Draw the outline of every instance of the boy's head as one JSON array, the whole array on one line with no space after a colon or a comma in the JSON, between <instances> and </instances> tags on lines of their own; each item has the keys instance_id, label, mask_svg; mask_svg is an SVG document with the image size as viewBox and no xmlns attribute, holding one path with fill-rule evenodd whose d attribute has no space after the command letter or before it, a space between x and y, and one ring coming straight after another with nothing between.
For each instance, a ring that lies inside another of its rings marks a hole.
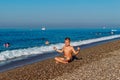
<instances>
[{"instance_id":1,"label":"boy's head","mask_svg":"<svg viewBox=\"0 0 120 80\"><path fill-rule=\"evenodd\" d=\"M69 46L70 44L70 39L71 38L67 37L65 39L65 46Z\"/></svg>"}]
</instances>

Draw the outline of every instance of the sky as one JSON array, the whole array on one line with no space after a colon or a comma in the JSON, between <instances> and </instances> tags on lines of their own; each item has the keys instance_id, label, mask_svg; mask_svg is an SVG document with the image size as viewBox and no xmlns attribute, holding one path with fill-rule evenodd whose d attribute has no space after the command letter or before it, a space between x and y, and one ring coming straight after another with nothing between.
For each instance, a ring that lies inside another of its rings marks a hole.
<instances>
[{"instance_id":1,"label":"sky","mask_svg":"<svg viewBox=\"0 0 120 80\"><path fill-rule=\"evenodd\" d=\"M0 0L0 28L22 28L28 27L28 28L44 26L55 27L62 27L69 26L67 27L81 26L79 27L88 26L111 25L120 25L120 0Z\"/></svg>"}]
</instances>

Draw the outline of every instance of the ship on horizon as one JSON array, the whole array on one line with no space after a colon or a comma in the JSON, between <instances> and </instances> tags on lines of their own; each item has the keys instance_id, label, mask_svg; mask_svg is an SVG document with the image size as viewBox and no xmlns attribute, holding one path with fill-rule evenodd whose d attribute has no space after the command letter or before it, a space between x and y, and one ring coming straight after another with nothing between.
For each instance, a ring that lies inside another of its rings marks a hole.
<instances>
[{"instance_id":1,"label":"ship on horizon","mask_svg":"<svg viewBox=\"0 0 120 80\"><path fill-rule=\"evenodd\" d=\"M43 30L43 31L47 29L44 27L42 27L41 30Z\"/></svg>"}]
</instances>

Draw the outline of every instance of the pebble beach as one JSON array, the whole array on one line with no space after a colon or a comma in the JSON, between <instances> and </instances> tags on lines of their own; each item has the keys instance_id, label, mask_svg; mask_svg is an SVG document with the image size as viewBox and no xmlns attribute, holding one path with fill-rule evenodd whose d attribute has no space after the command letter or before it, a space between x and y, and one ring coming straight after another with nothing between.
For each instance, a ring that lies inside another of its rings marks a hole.
<instances>
[{"instance_id":1,"label":"pebble beach","mask_svg":"<svg viewBox=\"0 0 120 80\"><path fill-rule=\"evenodd\" d=\"M67 64L56 64L54 60L55 59L49 59L45 60L35 63L27 65L10 70L3 72L0 73L0 80L120 80L120 60L120 40L115 40L117 41L107 42L104 44L102 44L92 47L81 50L79 54L76 56L80 59L74 61Z\"/></svg>"}]
</instances>

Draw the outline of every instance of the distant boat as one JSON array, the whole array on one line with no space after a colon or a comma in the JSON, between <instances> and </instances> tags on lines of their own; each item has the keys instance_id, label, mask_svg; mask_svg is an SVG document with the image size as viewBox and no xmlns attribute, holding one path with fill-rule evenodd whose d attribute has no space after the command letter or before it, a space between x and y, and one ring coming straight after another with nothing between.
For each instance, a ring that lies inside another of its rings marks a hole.
<instances>
[{"instance_id":1,"label":"distant boat","mask_svg":"<svg viewBox=\"0 0 120 80\"><path fill-rule=\"evenodd\" d=\"M110 31L114 32L118 30L113 29Z\"/></svg>"},{"instance_id":2,"label":"distant boat","mask_svg":"<svg viewBox=\"0 0 120 80\"><path fill-rule=\"evenodd\" d=\"M44 27L42 27L41 30L43 30L43 31L47 29Z\"/></svg>"},{"instance_id":3,"label":"distant boat","mask_svg":"<svg viewBox=\"0 0 120 80\"><path fill-rule=\"evenodd\" d=\"M103 28L104 29L106 29L105 25Z\"/></svg>"}]
</instances>

